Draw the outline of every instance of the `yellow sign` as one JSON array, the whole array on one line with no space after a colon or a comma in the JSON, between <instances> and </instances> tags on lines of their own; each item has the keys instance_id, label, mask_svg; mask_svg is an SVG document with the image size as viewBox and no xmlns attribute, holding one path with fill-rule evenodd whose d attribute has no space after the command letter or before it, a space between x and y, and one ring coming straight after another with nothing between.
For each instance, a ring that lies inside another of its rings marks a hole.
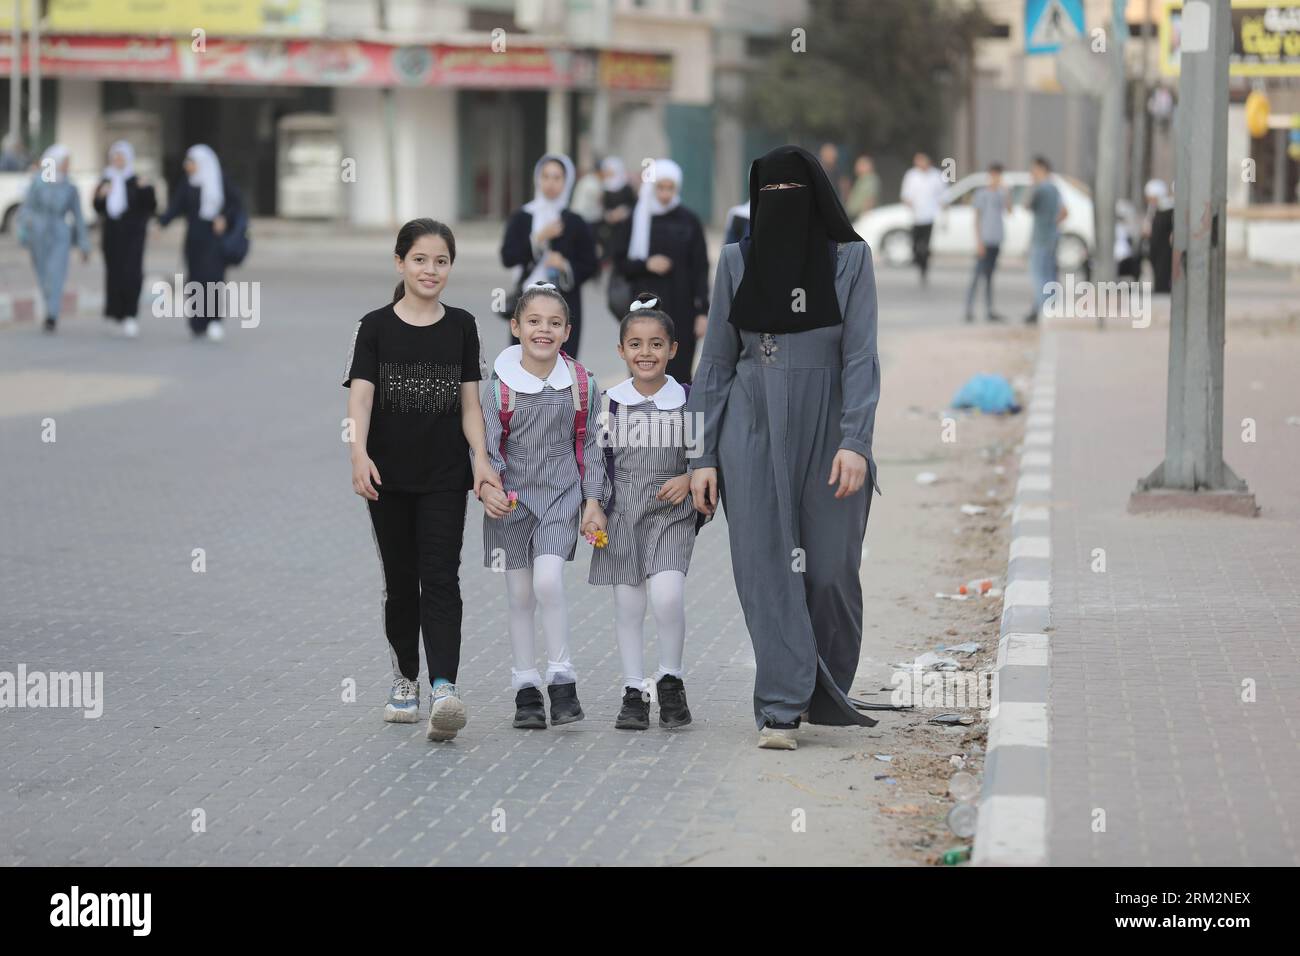
<instances>
[{"instance_id":1,"label":"yellow sign","mask_svg":"<svg viewBox=\"0 0 1300 956\"><path fill-rule=\"evenodd\" d=\"M270 34L319 34L323 32L323 0L49 0L48 29L55 33L82 33L169 35L190 35L198 28L213 36L254 36Z\"/></svg>"},{"instance_id":2,"label":"yellow sign","mask_svg":"<svg viewBox=\"0 0 1300 956\"><path fill-rule=\"evenodd\" d=\"M1245 118L1248 131L1253 138L1262 138L1267 134L1269 127L1269 114L1270 106L1267 96L1259 91L1252 91L1247 97L1245 104Z\"/></svg>"},{"instance_id":3,"label":"yellow sign","mask_svg":"<svg viewBox=\"0 0 1300 956\"><path fill-rule=\"evenodd\" d=\"M1231 45L1229 71L1232 76L1276 77L1300 76L1300 0L1231 0ZM1159 24L1161 71L1168 76L1178 76L1181 36L1182 0L1169 0L1164 7Z\"/></svg>"}]
</instances>

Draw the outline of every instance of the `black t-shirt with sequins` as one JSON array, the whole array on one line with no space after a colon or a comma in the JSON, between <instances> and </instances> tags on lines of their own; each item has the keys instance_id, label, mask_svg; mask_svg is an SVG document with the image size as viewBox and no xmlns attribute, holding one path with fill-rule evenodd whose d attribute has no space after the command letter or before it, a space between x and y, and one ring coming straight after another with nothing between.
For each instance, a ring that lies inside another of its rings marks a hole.
<instances>
[{"instance_id":1,"label":"black t-shirt with sequins","mask_svg":"<svg viewBox=\"0 0 1300 956\"><path fill-rule=\"evenodd\" d=\"M462 429L460 383L481 381L480 346L474 316L463 309L445 305L445 316L431 326L412 326L399 318L390 304L365 315L358 324L343 383L346 388L354 377L371 382L376 386L366 448L380 475L380 490L422 493L469 490L473 486L469 447Z\"/></svg>"}]
</instances>

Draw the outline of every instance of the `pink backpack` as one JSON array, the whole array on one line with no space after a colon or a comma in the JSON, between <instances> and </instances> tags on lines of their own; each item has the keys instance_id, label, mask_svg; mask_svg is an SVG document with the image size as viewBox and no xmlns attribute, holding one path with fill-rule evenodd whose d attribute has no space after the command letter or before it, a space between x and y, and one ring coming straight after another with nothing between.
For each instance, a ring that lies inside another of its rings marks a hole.
<instances>
[{"instance_id":1,"label":"pink backpack","mask_svg":"<svg viewBox=\"0 0 1300 956\"><path fill-rule=\"evenodd\" d=\"M588 373L584 366L562 351L558 354L568 367L571 380L577 387L571 389L575 416L575 454L581 481L585 474L584 449L589 414ZM501 459L506 460L506 447L510 429L510 421L514 411L515 393L493 372L492 380L502 431L500 443Z\"/></svg>"}]
</instances>

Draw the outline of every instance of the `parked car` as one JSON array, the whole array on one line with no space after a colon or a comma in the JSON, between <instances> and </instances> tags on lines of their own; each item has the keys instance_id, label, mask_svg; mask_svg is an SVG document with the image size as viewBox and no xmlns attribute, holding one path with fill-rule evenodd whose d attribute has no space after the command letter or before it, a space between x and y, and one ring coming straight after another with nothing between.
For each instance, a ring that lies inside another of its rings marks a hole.
<instances>
[{"instance_id":1,"label":"parked car","mask_svg":"<svg viewBox=\"0 0 1300 956\"><path fill-rule=\"evenodd\" d=\"M33 173L28 171L0 173L0 232L11 235L11 230L15 229L18 210L24 199ZM82 210L88 225L93 226L97 218L93 205L94 194L100 180L100 174L96 172L73 171L70 175L72 180L77 187L82 201Z\"/></svg>"},{"instance_id":2,"label":"parked car","mask_svg":"<svg viewBox=\"0 0 1300 956\"><path fill-rule=\"evenodd\" d=\"M987 172L979 172L965 177L947 189L942 199L943 206L931 235L931 254L974 257L976 251L975 214L970 202L976 190L988 182ZM1093 204L1086 186L1071 177L1053 174L1052 179L1061 193L1068 215L1060 225L1058 264L1063 271L1071 271L1081 268L1090 255L1094 238ZM895 267L911 265L912 259L912 212L905 204L899 203L875 208L858 219L854 228L872 248L876 260ZM1033 183L1029 172L1007 171L1002 174L1003 186L1010 192L1012 207L1004 219L1005 239L1001 249L1002 256L1027 256L1033 216L1024 206Z\"/></svg>"}]
</instances>

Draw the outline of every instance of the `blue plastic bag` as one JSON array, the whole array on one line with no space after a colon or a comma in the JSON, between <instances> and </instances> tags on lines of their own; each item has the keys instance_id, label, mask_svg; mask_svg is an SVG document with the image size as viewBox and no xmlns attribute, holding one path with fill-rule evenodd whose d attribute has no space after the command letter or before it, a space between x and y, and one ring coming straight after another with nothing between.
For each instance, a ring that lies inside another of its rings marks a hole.
<instances>
[{"instance_id":1,"label":"blue plastic bag","mask_svg":"<svg viewBox=\"0 0 1300 956\"><path fill-rule=\"evenodd\" d=\"M966 381L952 398L951 407L961 409L974 407L985 413L998 414L1019 412L1020 408L1016 403L1014 390L1010 384L1003 376L994 374L976 374Z\"/></svg>"}]
</instances>

